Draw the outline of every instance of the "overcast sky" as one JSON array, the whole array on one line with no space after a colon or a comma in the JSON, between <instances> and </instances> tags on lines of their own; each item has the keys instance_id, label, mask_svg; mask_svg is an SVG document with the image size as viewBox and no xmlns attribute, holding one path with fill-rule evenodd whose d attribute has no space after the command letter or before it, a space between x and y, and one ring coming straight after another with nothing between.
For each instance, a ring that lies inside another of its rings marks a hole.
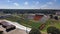
<instances>
[{"instance_id":1,"label":"overcast sky","mask_svg":"<svg viewBox=\"0 0 60 34\"><path fill-rule=\"evenodd\" d=\"M60 9L60 0L0 0L0 9Z\"/></svg>"}]
</instances>

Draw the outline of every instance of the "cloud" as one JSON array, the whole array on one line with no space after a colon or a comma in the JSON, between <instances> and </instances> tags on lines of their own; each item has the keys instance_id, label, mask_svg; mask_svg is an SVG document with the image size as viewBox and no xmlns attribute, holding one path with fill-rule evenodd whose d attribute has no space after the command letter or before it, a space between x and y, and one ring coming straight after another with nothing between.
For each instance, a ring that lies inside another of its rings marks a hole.
<instances>
[{"instance_id":1,"label":"cloud","mask_svg":"<svg viewBox=\"0 0 60 34\"><path fill-rule=\"evenodd\" d=\"M48 2L46 3L52 5L54 3L52 2Z\"/></svg>"},{"instance_id":2,"label":"cloud","mask_svg":"<svg viewBox=\"0 0 60 34\"><path fill-rule=\"evenodd\" d=\"M28 5L29 3L27 1L23 4Z\"/></svg>"},{"instance_id":3,"label":"cloud","mask_svg":"<svg viewBox=\"0 0 60 34\"><path fill-rule=\"evenodd\" d=\"M47 3L41 6L41 8L48 7L46 6L53 5L53 3L51 2L47 2Z\"/></svg>"},{"instance_id":4,"label":"cloud","mask_svg":"<svg viewBox=\"0 0 60 34\"><path fill-rule=\"evenodd\" d=\"M32 3L33 5L37 5L41 2L37 1L33 1Z\"/></svg>"},{"instance_id":5,"label":"cloud","mask_svg":"<svg viewBox=\"0 0 60 34\"><path fill-rule=\"evenodd\" d=\"M7 0L7 2L13 2L11 0Z\"/></svg>"},{"instance_id":6,"label":"cloud","mask_svg":"<svg viewBox=\"0 0 60 34\"><path fill-rule=\"evenodd\" d=\"M58 0L53 0L56 2Z\"/></svg>"},{"instance_id":7,"label":"cloud","mask_svg":"<svg viewBox=\"0 0 60 34\"><path fill-rule=\"evenodd\" d=\"M16 6L19 6L19 4L17 3L12 3Z\"/></svg>"},{"instance_id":8,"label":"cloud","mask_svg":"<svg viewBox=\"0 0 60 34\"><path fill-rule=\"evenodd\" d=\"M56 2L58 0L52 0L52 2Z\"/></svg>"},{"instance_id":9,"label":"cloud","mask_svg":"<svg viewBox=\"0 0 60 34\"><path fill-rule=\"evenodd\" d=\"M37 1L36 4L39 4L39 1Z\"/></svg>"}]
</instances>

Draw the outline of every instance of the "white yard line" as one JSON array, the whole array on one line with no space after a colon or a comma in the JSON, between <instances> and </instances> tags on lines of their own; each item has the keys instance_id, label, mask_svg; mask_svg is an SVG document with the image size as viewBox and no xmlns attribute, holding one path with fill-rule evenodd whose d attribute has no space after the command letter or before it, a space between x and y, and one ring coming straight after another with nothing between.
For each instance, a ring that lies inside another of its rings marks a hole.
<instances>
[{"instance_id":1,"label":"white yard line","mask_svg":"<svg viewBox=\"0 0 60 34\"><path fill-rule=\"evenodd\" d=\"M30 28L29 28L17 23L18 22L12 22L7 20L3 20L11 24L17 26L15 27L23 30L24 30L28 32L32 29Z\"/></svg>"}]
</instances>

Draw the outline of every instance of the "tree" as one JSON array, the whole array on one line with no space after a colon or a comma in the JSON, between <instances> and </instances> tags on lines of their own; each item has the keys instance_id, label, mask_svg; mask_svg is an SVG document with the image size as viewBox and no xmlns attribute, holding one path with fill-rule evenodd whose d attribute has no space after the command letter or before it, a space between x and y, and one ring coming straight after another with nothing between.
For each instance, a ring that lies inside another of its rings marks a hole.
<instances>
[{"instance_id":1,"label":"tree","mask_svg":"<svg viewBox=\"0 0 60 34\"><path fill-rule=\"evenodd\" d=\"M58 16L55 16L54 19L57 20L58 20Z\"/></svg>"},{"instance_id":2,"label":"tree","mask_svg":"<svg viewBox=\"0 0 60 34\"><path fill-rule=\"evenodd\" d=\"M48 33L53 34L60 34L60 30L55 27L51 26L47 28L47 33L50 34Z\"/></svg>"},{"instance_id":3,"label":"tree","mask_svg":"<svg viewBox=\"0 0 60 34\"><path fill-rule=\"evenodd\" d=\"M50 15L51 20L53 17L53 15Z\"/></svg>"},{"instance_id":4,"label":"tree","mask_svg":"<svg viewBox=\"0 0 60 34\"><path fill-rule=\"evenodd\" d=\"M0 34L3 34L3 31L0 31Z\"/></svg>"},{"instance_id":5,"label":"tree","mask_svg":"<svg viewBox=\"0 0 60 34\"><path fill-rule=\"evenodd\" d=\"M35 28L31 28L33 29L28 33L31 34L40 34L42 33L38 30L40 29Z\"/></svg>"}]
</instances>

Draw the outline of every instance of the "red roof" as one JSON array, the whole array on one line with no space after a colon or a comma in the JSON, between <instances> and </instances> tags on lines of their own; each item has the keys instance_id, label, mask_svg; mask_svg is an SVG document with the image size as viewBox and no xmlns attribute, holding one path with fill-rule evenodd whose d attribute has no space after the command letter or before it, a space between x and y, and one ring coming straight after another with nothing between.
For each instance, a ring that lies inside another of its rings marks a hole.
<instances>
[{"instance_id":1,"label":"red roof","mask_svg":"<svg viewBox=\"0 0 60 34\"><path fill-rule=\"evenodd\" d=\"M43 16L44 15L35 15L34 19L35 21L39 21Z\"/></svg>"}]
</instances>

